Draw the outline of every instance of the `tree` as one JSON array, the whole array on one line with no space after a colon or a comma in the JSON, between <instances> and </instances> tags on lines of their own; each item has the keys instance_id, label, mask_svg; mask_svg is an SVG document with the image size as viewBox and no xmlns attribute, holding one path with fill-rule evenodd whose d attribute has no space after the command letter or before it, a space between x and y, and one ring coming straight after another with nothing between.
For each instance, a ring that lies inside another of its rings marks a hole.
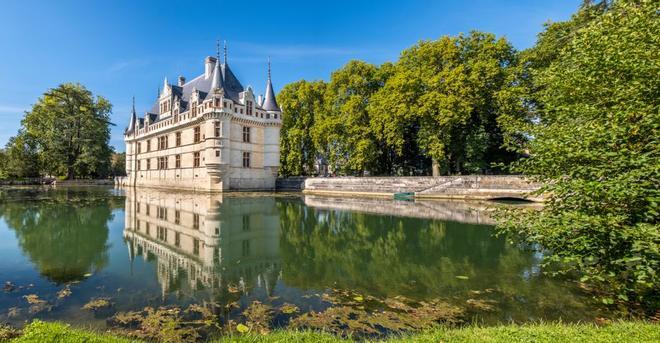
<instances>
[{"instance_id":1,"label":"tree","mask_svg":"<svg viewBox=\"0 0 660 343\"><path fill-rule=\"evenodd\" d=\"M538 71L537 92L539 120L530 133L532 137L527 146L530 156L517 165L517 169L529 175L533 175L546 184L544 190L550 197L541 211L509 211L500 226L505 231L518 233L531 242L539 244L547 250L550 262L559 262L564 272L577 271L583 275L582 281L591 282L602 294L603 302L643 302L651 312L658 308L659 293L657 271L660 267L660 232L658 224L658 208L660 169L658 138L660 86L658 79L660 72L657 55L660 44L660 24L655 1L620 1L613 2L606 12L573 32L573 37L547 66Z\"/></svg>"},{"instance_id":2,"label":"tree","mask_svg":"<svg viewBox=\"0 0 660 343\"><path fill-rule=\"evenodd\" d=\"M280 142L281 151L280 162L280 175L308 175L313 173L314 163L317 157L317 152L312 139L312 131L316 121L324 107L323 97L325 93L326 84L322 81L310 82L302 80L285 86L278 95L278 101L284 113Z\"/></svg>"},{"instance_id":3,"label":"tree","mask_svg":"<svg viewBox=\"0 0 660 343\"><path fill-rule=\"evenodd\" d=\"M381 87L384 81L378 67L361 61L353 60L337 71L333 72L325 94L325 110L322 115L317 121L313 131L314 142L317 149L327 160L332 169L341 173L362 175L366 171L375 171L378 167L378 157L380 153L376 137L371 130L371 118L367 110L371 95Z\"/></svg>"},{"instance_id":4,"label":"tree","mask_svg":"<svg viewBox=\"0 0 660 343\"><path fill-rule=\"evenodd\" d=\"M423 41L403 52L394 73L373 97L370 110L378 130L378 134L401 155L411 139L408 128L413 124L417 143L424 154L434 160L434 166L441 166L443 171L448 173L481 172L487 171L495 163L508 163L518 156L502 148L504 142L503 131L496 120L501 113L499 106L499 92L505 88L510 71L517 61L515 51L505 39L496 39L494 35L480 32L473 32L468 35L453 37L446 36L436 41ZM435 175L440 170L434 170Z\"/></svg>"},{"instance_id":5,"label":"tree","mask_svg":"<svg viewBox=\"0 0 660 343\"><path fill-rule=\"evenodd\" d=\"M108 144L110 136L109 122L112 105L104 98L99 96L95 98L90 91L80 84L67 83L47 91L24 117L22 124L26 133L35 140L44 171L52 175L64 175L69 179L76 177L103 177L109 174L111 165L110 161L111 149Z\"/></svg>"},{"instance_id":6,"label":"tree","mask_svg":"<svg viewBox=\"0 0 660 343\"><path fill-rule=\"evenodd\" d=\"M125 152L119 153L112 152L111 163L111 172L113 176L126 176L126 156Z\"/></svg>"},{"instance_id":7,"label":"tree","mask_svg":"<svg viewBox=\"0 0 660 343\"><path fill-rule=\"evenodd\" d=\"M33 137L21 130L16 136L10 138L5 148L4 153L3 170L8 177L15 178L39 177L39 163L37 145Z\"/></svg>"}]
</instances>

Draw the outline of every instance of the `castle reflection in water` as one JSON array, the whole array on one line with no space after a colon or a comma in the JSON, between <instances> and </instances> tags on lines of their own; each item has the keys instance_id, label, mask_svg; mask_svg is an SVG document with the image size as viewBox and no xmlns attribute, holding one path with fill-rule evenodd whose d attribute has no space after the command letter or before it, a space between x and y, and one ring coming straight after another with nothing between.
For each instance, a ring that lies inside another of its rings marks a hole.
<instances>
[{"instance_id":1,"label":"castle reflection in water","mask_svg":"<svg viewBox=\"0 0 660 343\"><path fill-rule=\"evenodd\" d=\"M203 288L214 293L228 287L235 287L244 292L254 286L263 287L268 294L279 276L279 219L274 197L266 197L243 199L234 196L230 201L223 201L223 194L176 193L139 189L127 189L126 194L126 208L124 237L128 246L131 260L139 255L146 260L155 257L159 282L164 296L173 291L183 291L188 294Z\"/></svg>"},{"instance_id":2,"label":"castle reflection in water","mask_svg":"<svg viewBox=\"0 0 660 343\"><path fill-rule=\"evenodd\" d=\"M124 238L128 246L130 258L141 257L145 260L154 260L163 297L173 292L182 292L189 295L202 289L215 295L225 293L228 288L237 289L244 293L256 287L270 295L277 281L281 280L281 209L277 205L283 201L291 201L303 205L299 197L254 196L237 194L229 195L206 193L169 192L160 190L134 188L126 189L125 220ZM379 199L348 199L313 196L304 196L304 204L314 212L306 212L322 222L327 214L347 211L444 220L477 224L491 224L486 206L456 202L404 202Z\"/></svg>"}]
</instances>

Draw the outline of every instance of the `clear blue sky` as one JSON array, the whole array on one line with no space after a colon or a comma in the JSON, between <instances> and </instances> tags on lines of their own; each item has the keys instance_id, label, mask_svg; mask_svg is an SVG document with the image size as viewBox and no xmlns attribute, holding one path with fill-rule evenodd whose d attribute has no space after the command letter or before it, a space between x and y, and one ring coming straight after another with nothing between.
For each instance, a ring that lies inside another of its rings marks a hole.
<instances>
[{"instance_id":1,"label":"clear blue sky","mask_svg":"<svg viewBox=\"0 0 660 343\"><path fill-rule=\"evenodd\" d=\"M289 82L301 79L328 79L330 72L354 58L377 64L396 60L400 51L421 40L435 39L443 35L454 35L476 29L507 37L518 49L531 47L544 22L566 20L577 8L581 0L478 0L316 1L144 1L56 1L4 0L0 9L0 145L4 145L19 127L23 114L45 90L64 82L80 82L93 92L109 99L114 106L111 144L123 152L122 132L128 121L131 97L135 96L139 114L150 108L166 75L171 83L181 74L189 78L202 74L204 56L215 54L215 39L228 40L230 65L245 86L252 85L258 94L265 88L267 56L272 56L273 80L276 91Z\"/></svg>"}]
</instances>

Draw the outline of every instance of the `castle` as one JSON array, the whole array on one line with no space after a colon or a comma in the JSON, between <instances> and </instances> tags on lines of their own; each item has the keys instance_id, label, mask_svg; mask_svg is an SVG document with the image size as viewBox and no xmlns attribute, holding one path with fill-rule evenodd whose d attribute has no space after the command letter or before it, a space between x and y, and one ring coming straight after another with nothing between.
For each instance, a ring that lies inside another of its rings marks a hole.
<instances>
[{"instance_id":1,"label":"castle","mask_svg":"<svg viewBox=\"0 0 660 343\"><path fill-rule=\"evenodd\" d=\"M265 96L256 97L251 87L245 89L229 67L225 45L224 62L220 63L219 53L215 57L205 57L204 73L189 81L179 75L176 85L168 83L166 78L157 100L151 109L141 118L137 117L134 103L129 124L124 133L126 148L126 176L121 183L125 186L134 186L211 191L248 190L274 190L279 163L279 144L282 113L277 103L271 80L270 61Z\"/></svg>"}]
</instances>

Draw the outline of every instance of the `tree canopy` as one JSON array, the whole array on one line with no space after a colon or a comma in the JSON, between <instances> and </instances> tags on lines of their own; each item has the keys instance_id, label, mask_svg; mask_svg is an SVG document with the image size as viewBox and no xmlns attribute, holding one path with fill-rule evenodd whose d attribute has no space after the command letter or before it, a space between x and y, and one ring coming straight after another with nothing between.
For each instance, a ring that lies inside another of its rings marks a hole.
<instances>
[{"instance_id":1,"label":"tree canopy","mask_svg":"<svg viewBox=\"0 0 660 343\"><path fill-rule=\"evenodd\" d=\"M443 37L435 41L423 41L404 51L399 61L378 66L355 60L332 73L329 83L316 82L316 92L311 96L306 81L300 81L284 88L278 99L285 111L285 122L282 132L282 174L287 175L304 175L316 158L327 163L334 173L342 175L422 175L431 173L431 159L435 160L444 173L482 173L499 171L498 164L507 164L516 159L518 155L504 147L504 130L498 119L502 113L512 78L518 59L516 52L507 40L477 31L456 37ZM308 169L299 167L301 153L306 155L304 164ZM309 148L309 137L313 143L313 148Z\"/></svg>"},{"instance_id":2,"label":"tree canopy","mask_svg":"<svg viewBox=\"0 0 660 343\"><path fill-rule=\"evenodd\" d=\"M561 27L571 27L571 34L560 36L561 44L547 42L555 31L552 25L540 39L539 51L529 51L530 56L546 55L540 64L534 66L534 96L539 105L532 108L538 117L536 125L524 127L532 138L524 146L530 156L516 165L517 170L537 177L547 185L544 190L550 198L542 211L511 212L501 227L521 234L531 242L539 243L551 253L550 261L557 262L568 271L581 271L584 281L594 282L604 294L603 301L610 303L617 301L640 301L657 309L660 230L658 226L658 206L660 171L658 140L660 85L658 78L660 71L657 54L660 44L657 4L652 1L630 1L622 0L595 9L584 8L572 19L573 23L563 23ZM563 46L555 56L547 57L546 46ZM584 21L584 13L593 13L599 13ZM586 4L591 7L605 4Z\"/></svg>"},{"instance_id":3,"label":"tree canopy","mask_svg":"<svg viewBox=\"0 0 660 343\"><path fill-rule=\"evenodd\" d=\"M65 83L53 89L49 89L25 115L22 121L22 127L17 136L12 138L5 149L4 172L10 177L30 177L42 175L63 176L67 178L96 177L105 177L111 173L111 159L112 149L109 145L110 131L110 115L112 107L108 100L100 96L95 97L90 91L80 84Z\"/></svg>"}]
</instances>

